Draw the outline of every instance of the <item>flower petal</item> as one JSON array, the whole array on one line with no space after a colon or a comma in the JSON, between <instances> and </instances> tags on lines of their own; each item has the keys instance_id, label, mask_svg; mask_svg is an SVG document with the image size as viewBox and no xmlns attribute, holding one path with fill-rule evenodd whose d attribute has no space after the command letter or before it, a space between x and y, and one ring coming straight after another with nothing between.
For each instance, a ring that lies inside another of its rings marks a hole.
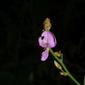
<instances>
[{"instance_id":1,"label":"flower petal","mask_svg":"<svg viewBox=\"0 0 85 85\"><path fill-rule=\"evenodd\" d=\"M39 44L40 46L45 48L50 47L51 48L55 47L55 46L57 43L56 39L53 33L49 31L45 31L41 34L41 38L40 36L38 40L39 42Z\"/></svg>"},{"instance_id":2,"label":"flower petal","mask_svg":"<svg viewBox=\"0 0 85 85\"><path fill-rule=\"evenodd\" d=\"M49 53L48 49L46 49L46 50L42 52L41 61L43 61L47 60Z\"/></svg>"},{"instance_id":3,"label":"flower petal","mask_svg":"<svg viewBox=\"0 0 85 85\"><path fill-rule=\"evenodd\" d=\"M48 36L48 40L47 38L49 46L50 47L52 48L56 46L57 42L55 37L53 33L49 31Z\"/></svg>"},{"instance_id":4,"label":"flower petal","mask_svg":"<svg viewBox=\"0 0 85 85\"><path fill-rule=\"evenodd\" d=\"M46 40L42 40L42 37L39 37L38 41L40 46L44 48L48 47L47 46L47 43L46 45L47 41Z\"/></svg>"}]
</instances>

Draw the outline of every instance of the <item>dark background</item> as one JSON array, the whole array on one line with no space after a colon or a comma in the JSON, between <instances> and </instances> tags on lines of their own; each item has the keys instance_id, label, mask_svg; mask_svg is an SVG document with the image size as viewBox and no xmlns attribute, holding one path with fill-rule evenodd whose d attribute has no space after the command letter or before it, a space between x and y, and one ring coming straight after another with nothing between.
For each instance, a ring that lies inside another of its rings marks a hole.
<instances>
[{"instance_id":1,"label":"dark background","mask_svg":"<svg viewBox=\"0 0 85 85\"><path fill-rule=\"evenodd\" d=\"M48 16L51 20L52 24L52 28L51 30L55 35L57 39L58 45L52 50L57 51L61 50L63 52L64 58L64 62L72 74L81 84L82 85L83 84L83 80L85 73L85 59L84 61L85 53L85 27L85 1L83 0L1 0L0 3L0 85L55 85L77 85L67 77L61 76L56 68L53 63L53 59L50 55L47 61L43 62L40 61L40 57L42 50L42 49L38 44L38 37L39 37L41 33L43 28L42 25L43 20Z\"/></svg>"}]
</instances>

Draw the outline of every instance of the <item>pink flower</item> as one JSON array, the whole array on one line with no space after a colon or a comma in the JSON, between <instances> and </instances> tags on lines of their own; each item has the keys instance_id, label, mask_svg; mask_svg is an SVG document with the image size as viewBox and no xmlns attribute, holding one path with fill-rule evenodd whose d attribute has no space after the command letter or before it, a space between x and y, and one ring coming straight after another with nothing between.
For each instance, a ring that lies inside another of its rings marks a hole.
<instances>
[{"instance_id":1,"label":"pink flower","mask_svg":"<svg viewBox=\"0 0 85 85\"><path fill-rule=\"evenodd\" d=\"M42 33L38 40L39 41L39 45L43 48L45 49L42 53L41 57L41 61L43 61L47 60L47 59L49 55L49 48L52 48L56 46L57 42L55 37L53 33L49 31L46 31L42 32Z\"/></svg>"}]
</instances>

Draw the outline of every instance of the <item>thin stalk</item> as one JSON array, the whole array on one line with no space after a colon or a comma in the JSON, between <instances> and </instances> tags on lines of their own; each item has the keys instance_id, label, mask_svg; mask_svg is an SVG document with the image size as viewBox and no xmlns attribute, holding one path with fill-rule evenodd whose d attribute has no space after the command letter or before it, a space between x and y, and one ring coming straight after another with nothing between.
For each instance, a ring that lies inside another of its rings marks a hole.
<instances>
[{"instance_id":1,"label":"thin stalk","mask_svg":"<svg viewBox=\"0 0 85 85\"><path fill-rule=\"evenodd\" d=\"M50 47L49 50L51 53L55 58L61 65L66 72L69 78L70 77L77 85L81 85L71 74L68 70L64 64L54 53Z\"/></svg>"}]
</instances>

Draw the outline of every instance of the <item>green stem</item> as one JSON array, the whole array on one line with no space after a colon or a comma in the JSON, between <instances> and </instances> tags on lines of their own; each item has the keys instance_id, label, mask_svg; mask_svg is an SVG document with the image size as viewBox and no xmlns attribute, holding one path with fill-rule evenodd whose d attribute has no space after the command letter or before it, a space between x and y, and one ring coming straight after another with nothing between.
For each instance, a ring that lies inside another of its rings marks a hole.
<instances>
[{"instance_id":1,"label":"green stem","mask_svg":"<svg viewBox=\"0 0 85 85\"><path fill-rule=\"evenodd\" d=\"M68 70L64 64L54 53L50 47L49 50L55 58L56 60L57 58L57 60L61 65L66 72L69 78L70 77L77 85L81 85L71 74Z\"/></svg>"}]
</instances>

